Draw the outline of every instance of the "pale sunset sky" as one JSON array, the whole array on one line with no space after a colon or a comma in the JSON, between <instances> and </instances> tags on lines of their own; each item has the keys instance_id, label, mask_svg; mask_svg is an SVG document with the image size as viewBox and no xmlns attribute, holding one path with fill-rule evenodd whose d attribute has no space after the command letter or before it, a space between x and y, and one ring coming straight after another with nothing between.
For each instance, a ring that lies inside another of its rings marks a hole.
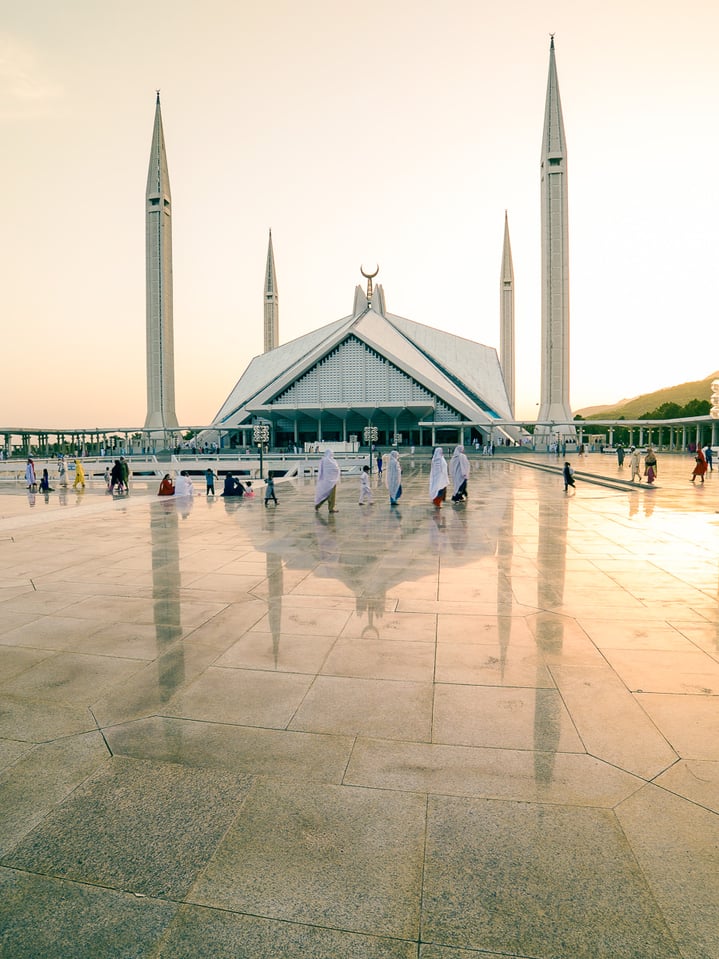
<instances>
[{"instance_id":1,"label":"pale sunset sky","mask_svg":"<svg viewBox=\"0 0 719 959\"><path fill-rule=\"evenodd\" d=\"M719 2L713 0L504 1L316 0L160 0L111 3L94 0L3 0L0 28L1 317L0 426L141 426L146 414L144 197L157 87L161 96L173 205L176 414L183 425L208 424L253 356L263 351L263 286L268 230L272 229L280 297L280 338L283 343L350 313L361 264L378 265L389 312L499 348L499 281L505 209L508 213L515 273L517 416L535 417L540 396L540 153L550 36L553 32L568 148L570 284L571 404L574 411L706 376L719 368Z\"/></svg>"}]
</instances>

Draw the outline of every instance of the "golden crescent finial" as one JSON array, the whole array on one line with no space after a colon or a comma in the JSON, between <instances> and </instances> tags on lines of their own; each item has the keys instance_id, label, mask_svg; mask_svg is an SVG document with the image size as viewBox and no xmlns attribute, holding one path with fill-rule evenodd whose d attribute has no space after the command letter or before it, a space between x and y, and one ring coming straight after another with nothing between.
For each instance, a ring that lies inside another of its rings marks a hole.
<instances>
[{"instance_id":1,"label":"golden crescent finial","mask_svg":"<svg viewBox=\"0 0 719 959\"><path fill-rule=\"evenodd\" d=\"M367 278L367 299L371 300L373 296L373 285L372 281L374 277L376 277L379 271L379 264L377 264L374 273L365 272L362 265L360 266L360 270L363 277Z\"/></svg>"}]
</instances>

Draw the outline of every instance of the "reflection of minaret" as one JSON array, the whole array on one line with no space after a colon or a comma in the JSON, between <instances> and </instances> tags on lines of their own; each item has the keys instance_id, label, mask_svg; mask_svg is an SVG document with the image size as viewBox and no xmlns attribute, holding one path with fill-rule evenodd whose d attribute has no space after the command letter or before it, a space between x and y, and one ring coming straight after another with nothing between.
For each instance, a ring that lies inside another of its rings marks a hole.
<instances>
[{"instance_id":1,"label":"reflection of minaret","mask_svg":"<svg viewBox=\"0 0 719 959\"><path fill-rule=\"evenodd\" d=\"M550 420L560 424L572 423L572 415L569 403L569 298L567 157L565 136L555 61L553 36L550 47L550 57L541 158L541 206L542 336L541 399L538 421Z\"/></svg>"},{"instance_id":2,"label":"reflection of minaret","mask_svg":"<svg viewBox=\"0 0 719 959\"><path fill-rule=\"evenodd\" d=\"M278 299L278 290L271 233L271 229L269 235L264 292L264 353L268 352L279 346L279 335L278 316L279 312Z\"/></svg>"},{"instance_id":3,"label":"reflection of minaret","mask_svg":"<svg viewBox=\"0 0 719 959\"><path fill-rule=\"evenodd\" d=\"M182 636L180 597L181 585L177 510L174 502L153 504L150 516L150 526L152 553L152 583L153 615L156 635L159 702L167 702L184 680L185 674L184 652L181 644L172 645Z\"/></svg>"},{"instance_id":4,"label":"reflection of minaret","mask_svg":"<svg viewBox=\"0 0 719 959\"><path fill-rule=\"evenodd\" d=\"M549 657L560 653L563 647L565 617L558 611L564 603L567 528L568 524L567 498L558 501L557 507L540 501L538 513L537 588L537 606L539 610L536 620L536 639L539 652ZM554 762L561 732L561 709L556 690L541 688L538 682L535 705L535 777L538 782L549 783L553 777ZM541 670L542 655L537 662Z\"/></svg>"},{"instance_id":5,"label":"reflection of minaret","mask_svg":"<svg viewBox=\"0 0 719 959\"><path fill-rule=\"evenodd\" d=\"M171 196L158 90L146 191L146 330L147 372L147 413L145 429L177 428L178 423L175 411L173 317Z\"/></svg>"},{"instance_id":6,"label":"reflection of minaret","mask_svg":"<svg viewBox=\"0 0 719 959\"><path fill-rule=\"evenodd\" d=\"M510 406L510 412L514 417L515 403L515 349L514 326L514 276L507 215L505 210L504 239L500 283L500 361Z\"/></svg>"}]
</instances>

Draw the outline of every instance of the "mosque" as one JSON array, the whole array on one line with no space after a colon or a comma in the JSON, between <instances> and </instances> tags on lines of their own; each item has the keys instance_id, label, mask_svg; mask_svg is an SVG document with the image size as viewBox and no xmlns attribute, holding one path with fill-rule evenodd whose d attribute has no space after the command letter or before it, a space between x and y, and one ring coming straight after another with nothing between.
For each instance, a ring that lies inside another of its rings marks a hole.
<instances>
[{"instance_id":1,"label":"mosque","mask_svg":"<svg viewBox=\"0 0 719 959\"><path fill-rule=\"evenodd\" d=\"M506 214L500 280L500 351L388 312L383 287L373 283L378 271L363 273L368 285L355 287L352 313L292 341L280 344L278 287L271 232L269 239L264 289L264 352L251 362L215 415L212 426L225 446L249 446L261 436L271 447L302 448L316 444L352 449L362 442L416 446L457 443L511 444L519 441L523 432L515 421L514 320L514 277ZM552 37L541 156L542 340L541 404L535 436L575 435L569 403L569 302L566 144ZM172 309L172 205L158 93L146 193L147 413L144 429L149 432L176 428Z\"/></svg>"}]
</instances>

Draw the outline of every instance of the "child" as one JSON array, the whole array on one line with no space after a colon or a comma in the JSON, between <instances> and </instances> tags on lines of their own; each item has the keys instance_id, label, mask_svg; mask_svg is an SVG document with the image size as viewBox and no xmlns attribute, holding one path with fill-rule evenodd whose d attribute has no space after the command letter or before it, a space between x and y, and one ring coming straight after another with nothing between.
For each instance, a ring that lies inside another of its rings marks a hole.
<instances>
[{"instance_id":1,"label":"child","mask_svg":"<svg viewBox=\"0 0 719 959\"><path fill-rule=\"evenodd\" d=\"M214 484L215 474L212 467L208 467L205 472L206 486L206 495L215 495L215 491Z\"/></svg>"},{"instance_id":2,"label":"child","mask_svg":"<svg viewBox=\"0 0 719 959\"><path fill-rule=\"evenodd\" d=\"M564 491L567 492L569 486L575 488L574 471L569 462L565 462L563 470L564 486Z\"/></svg>"},{"instance_id":3,"label":"child","mask_svg":"<svg viewBox=\"0 0 719 959\"><path fill-rule=\"evenodd\" d=\"M279 505L276 497L274 484L274 480L270 475L266 482L264 501L265 508L267 508L270 500L274 500L275 506Z\"/></svg>"},{"instance_id":4,"label":"child","mask_svg":"<svg viewBox=\"0 0 719 959\"><path fill-rule=\"evenodd\" d=\"M365 465L362 469L361 476L361 480L359 504L360 506L364 505L365 497L368 497L368 505L373 505L373 497L370 485L370 471L369 466Z\"/></svg>"}]
</instances>

